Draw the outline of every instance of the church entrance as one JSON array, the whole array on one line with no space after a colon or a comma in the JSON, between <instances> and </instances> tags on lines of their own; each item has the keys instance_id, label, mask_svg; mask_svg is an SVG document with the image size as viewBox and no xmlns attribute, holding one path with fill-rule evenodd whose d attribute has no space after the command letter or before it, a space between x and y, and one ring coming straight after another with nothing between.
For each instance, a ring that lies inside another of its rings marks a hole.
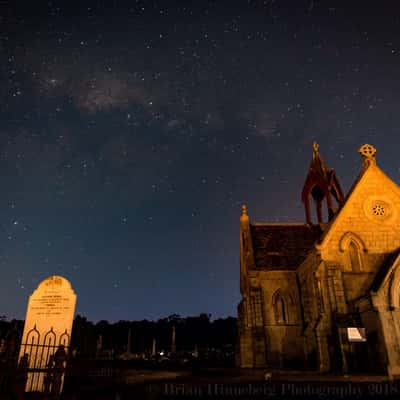
<instances>
[{"instance_id":1,"label":"church entrance","mask_svg":"<svg viewBox=\"0 0 400 400\"><path fill-rule=\"evenodd\" d=\"M382 357L380 355L379 337L377 331L372 331L367 334L368 369L370 371L368 372L381 374L386 373L387 367L386 369L386 364L382 361Z\"/></svg>"},{"instance_id":2,"label":"church entrance","mask_svg":"<svg viewBox=\"0 0 400 400\"><path fill-rule=\"evenodd\" d=\"M367 342L361 342L357 343L349 343L349 351L347 354L347 359L348 371L351 373L357 373L370 372L369 370L368 349Z\"/></svg>"},{"instance_id":3,"label":"church entrance","mask_svg":"<svg viewBox=\"0 0 400 400\"><path fill-rule=\"evenodd\" d=\"M330 368L332 372L341 372L343 364L342 361L341 348L338 331L337 327L333 327L331 335L328 336L328 347L330 363Z\"/></svg>"}]
</instances>

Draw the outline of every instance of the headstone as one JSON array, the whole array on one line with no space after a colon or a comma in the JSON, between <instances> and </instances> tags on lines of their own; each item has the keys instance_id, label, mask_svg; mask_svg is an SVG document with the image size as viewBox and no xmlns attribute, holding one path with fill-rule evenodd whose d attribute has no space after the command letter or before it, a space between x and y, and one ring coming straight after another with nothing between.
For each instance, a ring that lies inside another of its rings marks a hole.
<instances>
[{"instance_id":1,"label":"headstone","mask_svg":"<svg viewBox=\"0 0 400 400\"><path fill-rule=\"evenodd\" d=\"M136 355L131 352L131 328L129 328L128 331L128 336L127 341L126 352L125 352L119 356L120 359L127 360L131 360L137 357L136 356Z\"/></svg>"},{"instance_id":2,"label":"headstone","mask_svg":"<svg viewBox=\"0 0 400 400\"><path fill-rule=\"evenodd\" d=\"M171 353L174 354L176 353L176 329L175 324L172 328L172 334L171 349Z\"/></svg>"},{"instance_id":3,"label":"headstone","mask_svg":"<svg viewBox=\"0 0 400 400\"><path fill-rule=\"evenodd\" d=\"M76 302L76 295L73 290L69 281L61 276L51 276L41 282L37 288L29 298L26 315L25 322L20 351L20 359L27 353L28 361L28 376L25 391L38 391L42 392L46 389L44 383L47 369L51 369L56 352L60 353L61 350L68 354ZM62 391L63 375L61 379L53 383L53 390ZM57 367L61 369L61 364Z\"/></svg>"},{"instance_id":4,"label":"headstone","mask_svg":"<svg viewBox=\"0 0 400 400\"><path fill-rule=\"evenodd\" d=\"M96 357L99 358L101 357L101 355L103 348L103 339L101 334L99 334L97 339L96 346Z\"/></svg>"},{"instance_id":5,"label":"headstone","mask_svg":"<svg viewBox=\"0 0 400 400\"><path fill-rule=\"evenodd\" d=\"M127 347L127 353L130 354L131 354L131 328L129 328L128 332Z\"/></svg>"},{"instance_id":6,"label":"headstone","mask_svg":"<svg viewBox=\"0 0 400 400\"><path fill-rule=\"evenodd\" d=\"M194 350L192 354L194 358L198 358L198 347L196 343L194 349Z\"/></svg>"}]
</instances>

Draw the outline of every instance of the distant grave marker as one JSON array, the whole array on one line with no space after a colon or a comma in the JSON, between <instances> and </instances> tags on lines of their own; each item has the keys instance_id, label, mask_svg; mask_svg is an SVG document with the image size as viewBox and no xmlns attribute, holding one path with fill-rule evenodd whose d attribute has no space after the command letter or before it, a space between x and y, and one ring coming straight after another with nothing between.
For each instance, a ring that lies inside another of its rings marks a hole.
<instances>
[{"instance_id":1,"label":"distant grave marker","mask_svg":"<svg viewBox=\"0 0 400 400\"><path fill-rule=\"evenodd\" d=\"M19 358L27 358L28 372L26 391L45 391L53 393L61 391L63 382L63 366L65 367L67 353L69 348L76 301L76 296L68 280L60 276L51 276L41 282L29 298Z\"/></svg>"}]
</instances>

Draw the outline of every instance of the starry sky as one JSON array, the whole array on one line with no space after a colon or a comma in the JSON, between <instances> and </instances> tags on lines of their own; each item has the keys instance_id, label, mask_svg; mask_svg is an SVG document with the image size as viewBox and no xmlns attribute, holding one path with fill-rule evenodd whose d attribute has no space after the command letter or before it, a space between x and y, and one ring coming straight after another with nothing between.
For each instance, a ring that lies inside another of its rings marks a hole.
<instances>
[{"instance_id":1,"label":"starry sky","mask_svg":"<svg viewBox=\"0 0 400 400\"><path fill-rule=\"evenodd\" d=\"M345 192L357 176L362 162L357 150L364 142L376 146L378 164L399 183L400 87L400 9L395 1L237 0L147 0L15 2L0 1L0 269L0 316L24 318L28 296L42 279L57 273L70 280L78 296L76 311L92 320L155 319L175 313L185 316L208 312L214 318L235 315L239 298L239 221L241 204L246 202L251 221L305 221L300 195L312 153L312 141L319 141L321 154L336 171Z\"/></svg>"}]
</instances>

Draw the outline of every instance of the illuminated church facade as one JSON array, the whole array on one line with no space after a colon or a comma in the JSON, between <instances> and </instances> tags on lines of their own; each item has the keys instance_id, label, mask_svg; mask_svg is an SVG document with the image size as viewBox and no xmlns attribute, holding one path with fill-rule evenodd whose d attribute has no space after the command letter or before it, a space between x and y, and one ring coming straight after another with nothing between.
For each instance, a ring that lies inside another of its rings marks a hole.
<instances>
[{"instance_id":1,"label":"illuminated church facade","mask_svg":"<svg viewBox=\"0 0 400 400\"><path fill-rule=\"evenodd\" d=\"M302 192L305 214L305 223L251 223L245 205L240 220L240 289L242 298L238 308L239 347L238 364L243 368L308 369L323 372L373 372L386 373L392 377L400 377L400 188L377 166L374 146L364 145L358 150L363 158L361 172L348 193L344 196L334 170L329 169L319 153L318 145L314 143L312 159ZM316 214L316 221L312 221L312 214Z\"/></svg>"}]
</instances>

